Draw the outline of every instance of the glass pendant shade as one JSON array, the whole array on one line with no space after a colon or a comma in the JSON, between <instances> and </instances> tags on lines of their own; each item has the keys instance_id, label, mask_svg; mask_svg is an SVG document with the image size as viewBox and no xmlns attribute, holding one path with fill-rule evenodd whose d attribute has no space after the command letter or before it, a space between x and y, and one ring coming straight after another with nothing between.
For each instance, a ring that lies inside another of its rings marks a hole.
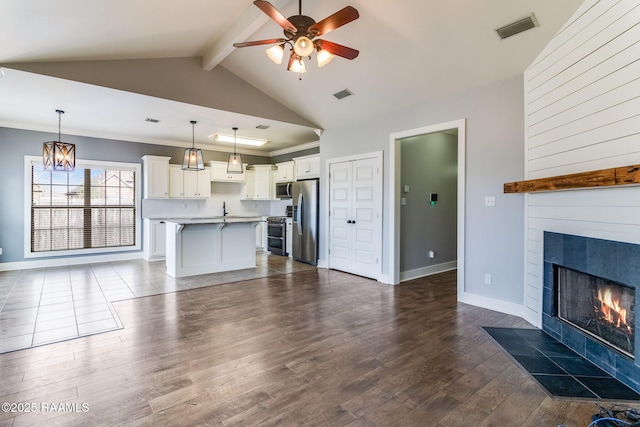
<instances>
[{"instance_id":1,"label":"glass pendant shade","mask_svg":"<svg viewBox=\"0 0 640 427\"><path fill-rule=\"evenodd\" d=\"M236 152L236 142L237 132L238 128L234 127L233 129L234 133L234 152L229 154L227 168L227 173L239 173L239 174L243 173L243 167L242 158L240 154Z\"/></svg>"},{"instance_id":2,"label":"glass pendant shade","mask_svg":"<svg viewBox=\"0 0 640 427\"><path fill-rule=\"evenodd\" d=\"M192 148L185 149L182 166L182 170L190 170L197 171L205 169L203 158L202 151L201 149L195 149L195 127L196 121L191 121L192 127Z\"/></svg>"},{"instance_id":3,"label":"glass pendant shade","mask_svg":"<svg viewBox=\"0 0 640 427\"><path fill-rule=\"evenodd\" d=\"M306 57L310 56L314 49L314 45L312 41L308 37L304 36L298 37L293 46L293 49L296 54L301 57Z\"/></svg>"},{"instance_id":4,"label":"glass pendant shade","mask_svg":"<svg viewBox=\"0 0 640 427\"><path fill-rule=\"evenodd\" d=\"M75 144L61 142L60 132L61 116L65 112L61 110L56 110L59 116L59 130L58 141L51 141L43 143L43 166L45 170L71 172L75 170L76 159L75 150Z\"/></svg>"},{"instance_id":5,"label":"glass pendant shade","mask_svg":"<svg viewBox=\"0 0 640 427\"><path fill-rule=\"evenodd\" d=\"M281 64L284 54L284 45L276 45L271 47L266 50L267 55L273 62L277 64Z\"/></svg>"},{"instance_id":6,"label":"glass pendant shade","mask_svg":"<svg viewBox=\"0 0 640 427\"><path fill-rule=\"evenodd\" d=\"M294 55L290 58L288 69L290 71L301 74L306 72L306 68L302 58L301 58Z\"/></svg>"},{"instance_id":7,"label":"glass pendant shade","mask_svg":"<svg viewBox=\"0 0 640 427\"><path fill-rule=\"evenodd\" d=\"M229 153L228 163L227 168L227 173L243 173L243 166L241 154L237 153Z\"/></svg>"},{"instance_id":8,"label":"glass pendant shade","mask_svg":"<svg viewBox=\"0 0 640 427\"><path fill-rule=\"evenodd\" d=\"M326 65L333 60L334 56L333 54L323 49L319 49L317 53L317 57L318 67L322 67Z\"/></svg>"}]
</instances>

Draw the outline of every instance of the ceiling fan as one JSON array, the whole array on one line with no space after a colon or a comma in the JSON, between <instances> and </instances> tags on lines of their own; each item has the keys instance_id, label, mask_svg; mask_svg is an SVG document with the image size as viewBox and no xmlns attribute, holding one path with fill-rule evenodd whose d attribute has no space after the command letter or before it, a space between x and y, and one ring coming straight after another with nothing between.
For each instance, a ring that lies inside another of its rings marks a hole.
<instances>
[{"instance_id":1,"label":"ceiling fan","mask_svg":"<svg viewBox=\"0 0 640 427\"><path fill-rule=\"evenodd\" d=\"M313 38L321 36L359 18L359 12L351 6L347 6L337 12L318 22L311 18L302 14L302 0L299 0L299 14L286 18L269 2L262 0L257 0L253 3L274 21L283 28L285 37L239 43L234 43L233 46L237 48L252 46L274 44L271 48L267 49L267 54L272 61L278 64L282 62L285 44L291 47L287 70L302 73L307 72L302 58L309 57L316 49L319 68L326 65L336 56L342 57L351 60L359 56L359 51L330 41Z\"/></svg>"}]
</instances>

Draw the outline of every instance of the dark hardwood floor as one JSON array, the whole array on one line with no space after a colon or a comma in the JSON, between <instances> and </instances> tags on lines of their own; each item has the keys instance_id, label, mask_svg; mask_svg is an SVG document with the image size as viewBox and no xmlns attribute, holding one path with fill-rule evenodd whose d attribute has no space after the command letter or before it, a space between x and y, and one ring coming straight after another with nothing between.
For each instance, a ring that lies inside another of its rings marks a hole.
<instances>
[{"instance_id":1,"label":"dark hardwood floor","mask_svg":"<svg viewBox=\"0 0 640 427\"><path fill-rule=\"evenodd\" d=\"M0 402L35 404L31 413L0 412L1 426L45 425L254 426L276 425L341 426L559 426L587 426L597 410L593 401L553 400L486 334L480 326L528 327L521 319L456 302L456 272L443 273L394 287L335 271L312 270L123 301L113 303L125 329L0 355ZM48 410L41 405L67 403L66 412Z\"/></svg>"}]
</instances>

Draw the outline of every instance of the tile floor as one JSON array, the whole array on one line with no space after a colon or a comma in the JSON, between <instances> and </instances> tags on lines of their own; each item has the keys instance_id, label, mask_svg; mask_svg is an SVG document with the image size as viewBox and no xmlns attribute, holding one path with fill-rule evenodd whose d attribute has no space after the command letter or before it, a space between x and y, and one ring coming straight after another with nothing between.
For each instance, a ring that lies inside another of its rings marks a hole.
<instances>
[{"instance_id":1,"label":"tile floor","mask_svg":"<svg viewBox=\"0 0 640 427\"><path fill-rule=\"evenodd\" d=\"M128 261L0 272L0 353L7 352L117 329L124 327L110 302L245 280L307 269L316 267L294 261L289 258L258 253L256 268L176 279L166 274L164 262L148 262L139 259Z\"/></svg>"},{"instance_id":2,"label":"tile floor","mask_svg":"<svg viewBox=\"0 0 640 427\"><path fill-rule=\"evenodd\" d=\"M495 327L484 327L491 337L499 344L552 396L593 399L640 400L640 394L628 387L576 353L554 338L540 330L536 329L503 328Z\"/></svg>"}]
</instances>

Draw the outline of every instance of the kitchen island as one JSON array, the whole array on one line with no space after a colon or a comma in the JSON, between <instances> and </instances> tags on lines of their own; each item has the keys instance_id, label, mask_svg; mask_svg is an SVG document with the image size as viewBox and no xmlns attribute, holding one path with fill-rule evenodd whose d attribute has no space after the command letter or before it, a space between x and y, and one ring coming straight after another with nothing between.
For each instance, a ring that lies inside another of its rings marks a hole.
<instances>
[{"instance_id":1,"label":"kitchen island","mask_svg":"<svg viewBox=\"0 0 640 427\"><path fill-rule=\"evenodd\" d=\"M167 273L173 277L182 277L235 270L240 269L256 267L255 237L255 227L261 221L260 217L219 216L204 218L174 218L164 219L166 226L166 261Z\"/></svg>"}]
</instances>

